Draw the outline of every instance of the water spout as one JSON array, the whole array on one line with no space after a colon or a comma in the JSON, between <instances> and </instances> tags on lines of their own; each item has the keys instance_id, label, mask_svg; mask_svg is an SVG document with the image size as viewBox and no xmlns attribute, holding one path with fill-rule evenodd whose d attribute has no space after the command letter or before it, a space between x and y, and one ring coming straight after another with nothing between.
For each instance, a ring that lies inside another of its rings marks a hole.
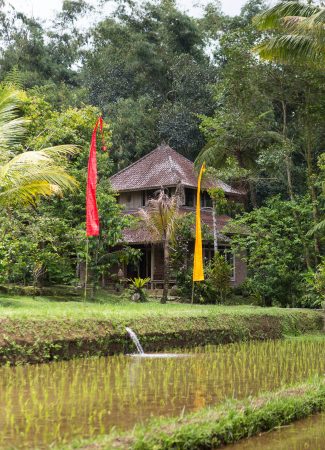
<instances>
[{"instance_id":1,"label":"water spout","mask_svg":"<svg viewBox=\"0 0 325 450\"><path fill-rule=\"evenodd\" d=\"M127 327L126 326L126 330L136 347L138 351L139 354L144 354L144 351L137 336L134 331L131 328Z\"/></svg>"}]
</instances>

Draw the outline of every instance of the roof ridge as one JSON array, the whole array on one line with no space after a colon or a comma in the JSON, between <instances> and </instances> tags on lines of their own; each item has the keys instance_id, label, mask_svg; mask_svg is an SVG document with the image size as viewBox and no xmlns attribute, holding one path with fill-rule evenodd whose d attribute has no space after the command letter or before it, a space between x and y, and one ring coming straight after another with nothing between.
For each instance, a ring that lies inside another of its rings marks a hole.
<instances>
[{"instance_id":1,"label":"roof ridge","mask_svg":"<svg viewBox=\"0 0 325 450\"><path fill-rule=\"evenodd\" d=\"M111 179L129 169L140 162L141 161L145 159L150 155L160 149L163 145L159 145L159 146L152 150L148 153L124 168L117 172L109 178Z\"/></svg>"},{"instance_id":2,"label":"roof ridge","mask_svg":"<svg viewBox=\"0 0 325 450\"><path fill-rule=\"evenodd\" d=\"M187 158L183 155L168 145L167 144L165 148L168 152L168 150L172 150L170 151L178 156L176 157L182 157L180 158L187 162L185 163L190 163L193 169L194 175L195 173L195 169L194 162ZM173 155L167 154L168 156L168 160L170 165L171 173L175 175L177 177L181 177L181 175L175 162L173 161L172 156ZM176 182L180 181L182 182L184 180L180 179Z\"/></svg>"},{"instance_id":3,"label":"roof ridge","mask_svg":"<svg viewBox=\"0 0 325 450\"><path fill-rule=\"evenodd\" d=\"M173 164L172 158L168 151L167 152L168 148L169 147L165 147L166 154L168 161L170 172L173 178L174 173L176 173L176 169Z\"/></svg>"},{"instance_id":4,"label":"roof ridge","mask_svg":"<svg viewBox=\"0 0 325 450\"><path fill-rule=\"evenodd\" d=\"M152 150L148 153L124 168L112 175L110 178L111 179L122 173L128 169L129 169L135 165L142 161L148 157L153 153L161 149L162 148L165 150L170 150L174 153L181 157L184 160L192 164L194 169L195 167L194 162L187 158L185 156L178 152L167 144L161 144L156 147L156 148ZM167 156L171 156L169 155L167 154Z\"/></svg>"},{"instance_id":5,"label":"roof ridge","mask_svg":"<svg viewBox=\"0 0 325 450\"><path fill-rule=\"evenodd\" d=\"M195 168L194 162L192 161L188 158L177 151L173 148L168 145L166 145L166 147L173 151L175 153L183 159L187 161L188 162L190 162Z\"/></svg>"},{"instance_id":6,"label":"roof ridge","mask_svg":"<svg viewBox=\"0 0 325 450\"><path fill-rule=\"evenodd\" d=\"M189 187L197 189L197 171L194 162L174 149L166 143L162 143L154 149L129 165L125 167L110 177L111 182L117 191L140 190L152 189L162 186L175 186L180 182ZM231 185L219 178L209 176L206 181L203 181L203 187L207 190L210 186L216 186L222 189L226 192L240 195L244 195L241 190L233 188Z\"/></svg>"}]
</instances>

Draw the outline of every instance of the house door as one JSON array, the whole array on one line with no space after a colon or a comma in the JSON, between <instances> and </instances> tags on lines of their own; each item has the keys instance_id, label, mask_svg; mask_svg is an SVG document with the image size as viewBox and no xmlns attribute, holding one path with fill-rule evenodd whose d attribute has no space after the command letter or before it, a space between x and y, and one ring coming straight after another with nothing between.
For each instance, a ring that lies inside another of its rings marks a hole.
<instances>
[{"instance_id":1,"label":"house door","mask_svg":"<svg viewBox=\"0 0 325 450\"><path fill-rule=\"evenodd\" d=\"M147 246L141 249L141 258L139 262L139 276L142 278L151 277L151 247Z\"/></svg>"},{"instance_id":2,"label":"house door","mask_svg":"<svg viewBox=\"0 0 325 450\"><path fill-rule=\"evenodd\" d=\"M144 247L137 248L140 250L140 259L134 264L129 264L127 267L127 277L129 278L140 277L142 278L151 277L151 248L148 246Z\"/></svg>"}]
</instances>

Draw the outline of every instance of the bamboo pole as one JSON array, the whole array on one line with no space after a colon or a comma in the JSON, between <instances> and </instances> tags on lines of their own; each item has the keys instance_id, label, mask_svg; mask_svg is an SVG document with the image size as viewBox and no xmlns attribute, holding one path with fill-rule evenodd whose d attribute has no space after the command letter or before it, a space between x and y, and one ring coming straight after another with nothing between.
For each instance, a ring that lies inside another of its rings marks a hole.
<instances>
[{"instance_id":1,"label":"bamboo pole","mask_svg":"<svg viewBox=\"0 0 325 450\"><path fill-rule=\"evenodd\" d=\"M195 283L196 282L192 281L192 289L191 304L195 303L194 302L194 291Z\"/></svg>"},{"instance_id":2,"label":"bamboo pole","mask_svg":"<svg viewBox=\"0 0 325 450\"><path fill-rule=\"evenodd\" d=\"M88 273L88 264L89 246L89 239L87 235L86 244L86 257L85 274L85 278L84 295L84 301L88 300L87 299L87 291Z\"/></svg>"}]
</instances>

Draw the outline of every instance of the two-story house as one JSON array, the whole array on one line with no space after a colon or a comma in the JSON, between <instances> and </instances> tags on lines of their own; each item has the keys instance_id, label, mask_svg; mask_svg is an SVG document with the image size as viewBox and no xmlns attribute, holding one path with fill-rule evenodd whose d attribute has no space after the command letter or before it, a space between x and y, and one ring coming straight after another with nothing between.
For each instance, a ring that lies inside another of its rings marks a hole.
<instances>
[{"instance_id":1,"label":"two-story house","mask_svg":"<svg viewBox=\"0 0 325 450\"><path fill-rule=\"evenodd\" d=\"M125 213L136 215L140 208L145 208L149 199L161 188L165 188L170 195L174 194L177 186L182 188L182 200L179 213L195 212L197 189L197 175L192 162L171 148L167 145L160 145L156 149L114 175L110 179L112 187L119 193L118 202L125 206ZM126 243L133 247L140 249L142 256L137 266L124 267L124 275L128 278L135 276L151 277L153 287L160 287L163 277L163 253L162 244L154 241L143 222L135 227L124 230L123 238ZM244 202L245 194L218 180L214 184L211 180L203 182L201 197L201 221L213 229L212 203L206 189L213 186L223 189L227 198L239 202ZM232 266L232 285L238 285L243 282L246 276L246 263L238 256L225 253ZM218 234L218 251L223 252L229 245L231 235L222 234L223 229L230 219L227 215L223 215L216 218ZM203 245L204 259L209 260L213 255L213 241L204 241Z\"/></svg>"}]
</instances>

